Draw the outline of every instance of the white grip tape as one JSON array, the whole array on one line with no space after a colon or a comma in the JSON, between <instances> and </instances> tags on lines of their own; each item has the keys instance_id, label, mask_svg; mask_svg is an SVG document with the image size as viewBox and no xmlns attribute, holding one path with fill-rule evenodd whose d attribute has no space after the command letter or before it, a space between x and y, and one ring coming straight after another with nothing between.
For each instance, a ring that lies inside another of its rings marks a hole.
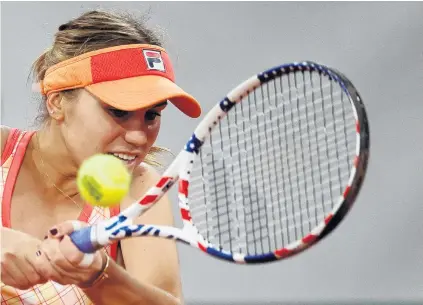
<instances>
[{"instance_id":1,"label":"white grip tape","mask_svg":"<svg viewBox=\"0 0 423 305\"><path fill-rule=\"evenodd\" d=\"M90 253L88 254L84 254L82 261L79 264L79 266L84 267L88 267L93 263L94 259L94 257L95 253Z\"/></svg>"},{"instance_id":2,"label":"white grip tape","mask_svg":"<svg viewBox=\"0 0 423 305\"><path fill-rule=\"evenodd\" d=\"M82 227L81 223L78 221L72 221L71 224L72 222L73 230L75 231L80 230Z\"/></svg>"},{"instance_id":3,"label":"white grip tape","mask_svg":"<svg viewBox=\"0 0 423 305\"><path fill-rule=\"evenodd\" d=\"M79 266L84 267L89 267L93 262L95 253L90 253L88 254L84 254L83 258L79 264ZM82 227L81 222L77 221L72 221L72 224L74 231L80 230Z\"/></svg>"}]
</instances>

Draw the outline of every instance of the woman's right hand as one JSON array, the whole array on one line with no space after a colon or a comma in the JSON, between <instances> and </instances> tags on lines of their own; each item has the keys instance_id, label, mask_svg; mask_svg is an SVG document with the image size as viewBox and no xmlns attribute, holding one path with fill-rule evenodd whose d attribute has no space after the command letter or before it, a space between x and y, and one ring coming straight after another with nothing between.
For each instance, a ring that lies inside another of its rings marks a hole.
<instances>
[{"instance_id":1,"label":"woman's right hand","mask_svg":"<svg viewBox=\"0 0 423 305\"><path fill-rule=\"evenodd\" d=\"M11 229L2 227L1 230L1 267L0 274L1 280L4 284L23 290L28 289L37 284L41 284L47 282L47 280L41 273L37 271L37 266L41 263L47 265L52 265L41 254L38 249L43 242L25 233Z\"/></svg>"}]
</instances>

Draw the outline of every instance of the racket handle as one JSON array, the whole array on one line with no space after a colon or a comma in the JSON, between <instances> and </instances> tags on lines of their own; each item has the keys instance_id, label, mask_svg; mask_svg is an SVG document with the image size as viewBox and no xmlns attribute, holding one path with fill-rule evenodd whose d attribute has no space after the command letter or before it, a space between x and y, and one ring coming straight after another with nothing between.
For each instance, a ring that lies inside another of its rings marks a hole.
<instances>
[{"instance_id":1,"label":"racket handle","mask_svg":"<svg viewBox=\"0 0 423 305\"><path fill-rule=\"evenodd\" d=\"M70 234L70 238L75 245L81 252L86 253L93 253L97 250L94 246L91 240L91 232L92 228L90 225L89 227L85 227L79 230L75 231Z\"/></svg>"}]
</instances>

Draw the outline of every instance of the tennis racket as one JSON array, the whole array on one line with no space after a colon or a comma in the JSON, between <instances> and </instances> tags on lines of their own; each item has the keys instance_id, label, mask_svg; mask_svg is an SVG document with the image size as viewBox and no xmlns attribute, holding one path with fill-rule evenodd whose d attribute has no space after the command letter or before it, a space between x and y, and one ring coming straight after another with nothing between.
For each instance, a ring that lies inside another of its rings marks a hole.
<instances>
[{"instance_id":1,"label":"tennis racket","mask_svg":"<svg viewBox=\"0 0 423 305\"><path fill-rule=\"evenodd\" d=\"M156 184L143 197L116 216L108 220L72 233L70 238L83 253L91 253L107 245L126 238L142 236L153 236L181 241L217 258L236 263L262 263L286 258L303 251L316 243L336 228L351 208L360 190L366 171L369 155L369 129L367 116L361 97L351 82L340 72L320 64L308 61L287 64L272 68L250 78L235 88L206 114L186 144ZM146 224L142 225L133 224L132 220L153 206L177 182L180 213L183 224L181 228Z\"/></svg>"}]
</instances>

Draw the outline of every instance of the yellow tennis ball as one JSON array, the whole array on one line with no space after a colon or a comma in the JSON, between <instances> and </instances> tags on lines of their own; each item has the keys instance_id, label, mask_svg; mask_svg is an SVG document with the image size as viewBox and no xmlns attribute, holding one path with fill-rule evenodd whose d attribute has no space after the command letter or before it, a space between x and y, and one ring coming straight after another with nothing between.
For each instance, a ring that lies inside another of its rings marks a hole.
<instances>
[{"instance_id":1,"label":"yellow tennis ball","mask_svg":"<svg viewBox=\"0 0 423 305\"><path fill-rule=\"evenodd\" d=\"M86 201L92 205L106 207L113 206L119 204L129 191L131 179L131 176L127 168L122 161L113 155L103 154L97 154L86 159L81 165L78 171L77 178L77 184L81 197Z\"/></svg>"}]
</instances>

